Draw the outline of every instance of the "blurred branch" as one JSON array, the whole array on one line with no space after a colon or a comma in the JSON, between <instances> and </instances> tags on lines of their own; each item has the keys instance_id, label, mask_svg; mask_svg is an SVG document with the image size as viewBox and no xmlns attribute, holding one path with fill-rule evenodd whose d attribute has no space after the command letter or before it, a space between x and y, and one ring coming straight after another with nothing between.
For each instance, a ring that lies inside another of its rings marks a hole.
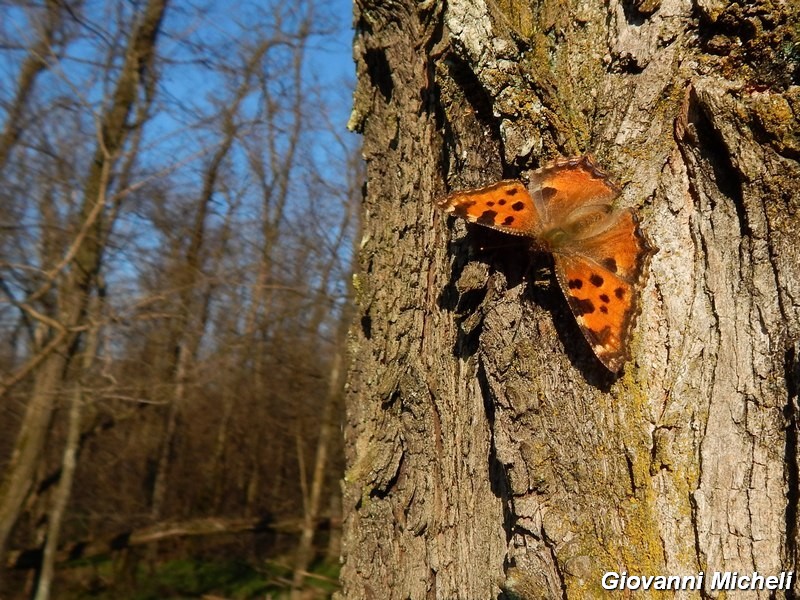
<instances>
[{"instance_id":1,"label":"blurred branch","mask_svg":"<svg viewBox=\"0 0 800 600\"><path fill-rule=\"evenodd\" d=\"M132 547L145 545L169 539L234 534L246 532L259 533L267 532L294 533L301 531L303 524L303 519L292 519L273 522L269 517L243 518L227 518L208 517L176 522L163 522L139 529L120 532L99 540L88 539L66 545L57 551L55 561L60 564L104 555ZM37 569L41 561L42 551L39 547L31 549L12 551L7 554L6 567L12 569ZM316 528L323 529L342 526L339 520L321 516L316 522Z\"/></svg>"}]
</instances>

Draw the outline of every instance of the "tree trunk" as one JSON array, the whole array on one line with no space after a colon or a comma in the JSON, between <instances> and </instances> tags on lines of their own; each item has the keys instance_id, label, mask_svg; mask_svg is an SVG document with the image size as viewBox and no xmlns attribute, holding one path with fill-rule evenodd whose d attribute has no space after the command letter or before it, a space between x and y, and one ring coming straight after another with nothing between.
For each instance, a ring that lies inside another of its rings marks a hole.
<instances>
[{"instance_id":1,"label":"tree trunk","mask_svg":"<svg viewBox=\"0 0 800 600\"><path fill-rule=\"evenodd\" d=\"M97 295L90 303L91 320L95 323L86 336L87 340L81 361L81 375L75 383L75 388L70 395L66 437L61 462L61 472L47 512L46 539L44 545L34 600L48 600L51 596L53 579L55 575L56 558L67 508L72 494L80 449L82 422L85 410L84 406L90 399L90 394L86 390L84 381L92 369L99 345L100 327L96 324L100 319L102 306Z\"/></svg>"},{"instance_id":2,"label":"tree trunk","mask_svg":"<svg viewBox=\"0 0 800 600\"><path fill-rule=\"evenodd\" d=\"M72 490L77 462L83 404L85 400L82 386L78 383L70 401L66 440L61 463L61 476L57 486L48 516L47 533L34 600L50 600L53 581L55 573L55 559L65 514Z\"/></svg>"},{"instance_id":3,"label":"tree trunk","mask_svg":"<svg viewBox=\"0 0 800 600\"><path fill-rule=\"evenodd\" d=\"M350 125L363 133L367 170L357 291L358 317L350 335L354 360L348 378L342 593L345 598L583 598L607 596L605 573L694 576L703 571L703 589L710 594L714 571L774 575L797 567L797 420L800 367L800 259L795 243L800 205L800 62L797 5L676 0L545 3L452 1L444 4L370 0L357 4L355 54L359 79ZM592 355L542 257L498 246L506 241L437 215L434 201L448 191L521 176L557 155L591 154L624 187L618 205L635 209L656 252L651 262L630 360L615 378ZM726 597L768 598L770 591L732 591ZM683 597L702 596L690 586Z\"/></svg>"},{"instance_id":4,"label":"tree trunk","mask_svg":"<svg viewBox=\"0 0 800 600\"><path fill-rule=\"evenodd\" d=\"M340 397L342 379L342 351L338 351L333 357L325 399L320 418L320 426L309 490L305 497L303 525L294 561L291 598L295 600L301 599L307 591L303 589L305 576L314 559L314 549L313 544L317 526L330 446L336 424L333 419L334 411Z\"/></svg>"}]
</instances>

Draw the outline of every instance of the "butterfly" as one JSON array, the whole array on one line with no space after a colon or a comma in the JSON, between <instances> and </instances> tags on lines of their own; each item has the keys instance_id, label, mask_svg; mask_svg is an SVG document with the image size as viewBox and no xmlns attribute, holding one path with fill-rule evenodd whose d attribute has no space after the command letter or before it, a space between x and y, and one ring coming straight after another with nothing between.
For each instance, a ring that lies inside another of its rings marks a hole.
<instances>
[{"instance_id":1,"label":"butterfly","mask_svg":"<svg viewBox=\"0 0 800 600\"><path fill-rule=\"evenodd\" d=\"M640 308L640 293L643 286L650 257L655 251L642 232L635 212L631 209L615 210L611 204L621 191L594 163L590 156L558 159L532 172L528 186L517 180L504 180L480 188L454 192L437 203L447 213L507 233L531 238L533 250L551 252L554 258L555 276L581 331L599 360L610 372L617 373L630 358L630 340Z\"/></svg>"}]
</instances>

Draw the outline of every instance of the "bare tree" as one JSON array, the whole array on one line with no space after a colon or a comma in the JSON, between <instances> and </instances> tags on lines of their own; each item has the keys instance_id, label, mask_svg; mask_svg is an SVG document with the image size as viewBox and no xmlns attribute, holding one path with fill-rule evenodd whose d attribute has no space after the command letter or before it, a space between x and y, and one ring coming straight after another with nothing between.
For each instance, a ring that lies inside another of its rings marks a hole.
<instances>
[{"instance_id":1,"label":"bare tree","mask_svg":"<svg viewBox=\"0 0 800 600\"><path fill-rule=\"evenodd\" d=\"M368 168L357 289L358 313L352 333L353 363L348 377L343 594L347 598L584 598L604 596L603 577L608 571L644 575L797 570L797 416L800 258L791 240L798 224L797 92L800 75L796 4L680 2L483 3L459 0L445 3L363 2L356 6L358 83L351 125L362 132ZM594 359L556 285L547 285L547 258L525 255L526 247L497 248L503 241L437 215L434 202L448 191L521 176L555 156L591 153L624 187L619 204L636 208L657 253L653 258L630 360L617 378ZM764 590L746 597L769 597Z\"/></svg>"},{"instance_id":2,"label":"bare tree","mask_svg":"<svg viewBox=\"0 0 800 600\"><path fill-rule=\"evenodd\" d=\"M160 24L166 5L164 1L154 0L142 11L141 19L132 31L124 65L121 69L111 102L98 121L98 144L88 171L74 239L60 263L51 269L40 287L19 305L26 308L54 287L58 286L58 300L55 316L38 315L40 326L44 328L40 336L42 347L38 351L43 357L37 367L31 394L10 463L7 468L0 498L0 556L4 553L11 530L18 518L23 504L30 492L64 374L80 342L80 334L85 328L86 311L102 262L104 233L110 225L102 218L107 209L109 179L126 141L129 117L147 77Z\"/></svg>"},{"instance_id":3,"label":"bare tree","mask_svg":"<svg viewBox=\"0 0 800 600\"><path fill-rule=\"evenodd\" d=\"M71 496L77 468L80 439L85 404L90 401L80 379L74 383L74 389L69 400L69 407L66 437L64 445L59 480L47 513L47 523L46 536L35 596L35 600L47 600L50 596L58 549L61 541L61 531L66 510ZM99 341L99 324L101 320L98 309L102 305L100 295L92 298L89 309L89 315L94 325L87 333L87 342L81 360L82 379L92 372Z\"/></svg>"},{"instance_id":4,"label":"bare tree","mask_svg":"<svg viewBox=\"0 0 800 600\"><path fill-rule=\"evenodd\" d=\"M329 527L322 500L337 492L341 463L335 429L342 369L342 323L347 317L349 271L356 220L347 174L353 142L332 132L328 104L309 58L330 30L325 8L310 2L237 3L236 10L213 3L188 9L153 0L143 4L98 3L87 12L80 1L10 11L0 61L17 76L19 90L2 90L0 221L0 397L0 454L5 479L0 487L0 540L14 570L4 592L17 593L22 571L35 562L25 594L45 599L82 582L63 565L78 542L100 557L103 547L130 590L136 585L137 560L146 553L154 570L181 554L226 556L229 549L251 561L297 552L303 563L286 564L287 573L313 571L320 522Z\"/></svg>"},{"instance_id":5,"label":"bare tree","mask_svg":"<svg viewBox=\"0 0 800 600\"><path fill-rule=\"evenodd\" d=\"M351 320L349 311L340 313L334 340L335 353L330 363L324 400L319 420L319 431L316 443L313 467L310 478L300 469L304 516L303 525L294 563L292 598L302 598L304 593L304 581L314 557L314 540L320 515L325 485L332 483L328 475L334 435L341 421L335 416L340 405L344 379L345 347L346 331ZM329 249L330 255L325 265L314 302L309 327L312 332L319 332L331 309L332 299L328 291L331 283L336 277L336 269L341 267L342 246L352 229L352 223L355 219L356 199L360 188L355 183L359 181L360 165L342 143L342 155L350 154L351 161L348 171L354 175L346 189L345 208L342 214L342 222L336 230L338 234L332 241ZM309 437L298 434L298 441ZM298 450L298 457L302 460L303 452Z\"/></svg>"},{"instance_id":6,"label":"bare tree","mask_svg":"<svg viewBox=\"0 0 800 600\"><path fill-rule=\"evenodd\" d=\"M38 38L30 46L21 64L13 95L8 104L4 109L6 113L4 126L0 138L0 173L8 160L10 154L19 140L27 117L25 110L34 91L37 76L47 69L48 62L58 58L66 42L70 39L68 24L70 13L81 5L79 1L72 10L67 4L53 0L47 0L42 10L31 9L33 26L32 33Z\"/></svg>"}]
</instances>

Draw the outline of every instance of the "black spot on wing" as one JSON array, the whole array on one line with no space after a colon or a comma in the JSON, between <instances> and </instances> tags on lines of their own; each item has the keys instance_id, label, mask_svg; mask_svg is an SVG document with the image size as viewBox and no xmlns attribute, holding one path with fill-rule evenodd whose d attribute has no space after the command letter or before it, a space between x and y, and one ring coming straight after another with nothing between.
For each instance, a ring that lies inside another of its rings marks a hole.
<instances>
[{"instance_id":1,"label":"black spot on wing","mask_svg":"<svg viewBox=\"0 0 800 600\"><path fill-rule=\"evenodd\" d=\"M607 304L609 303L610 299L606 294L600 294L599 299L600 297L601 301Z\"/></svg>"},{"instance_id":2,"label":"black spot on wing","mask_svg":"<svg viewBox=\"0 0 800 600\"><path fill-rule=\"evenodd\" d=\"M619 299L623 298L625 294L624 289L620 287L617 287L614 291L615 296Z\"/></svg>"},{"instance_id":3,"label":"black spot on wing","mask_svg":"<svg viewBox=\"0 0 800 600\"><path fill-rule=\"evenodd\" d=\"M515 216L508 216L503 220L502 224L505 226L511 226L515 220Z\"/></svg>"},{"instance_id":4,"label":"black spot on wing","mask_svg":"<svg viewBox=\"0 0 800 600\"><path fill-rule=\"evenodd\" d=\"M596 287L600 287L604 284L604 279L599 275L595 273L593 273L590 277L590 282Z\"/></svg>"},{"instance_id":5,"label":"black spot on wing","mask_svg":"<svg viewBox=\"0 0 800 600\"><path fill-rule=\"evenodd\" d=\"M571 289L581 289L583 285L583 281L580 279L572 279L568 281L568 287Z\"/></svg>"},{"instance_id":6,"label":"black spot on wing","mask_svg":"<svg viewBox=\"0 0 800 600\"><path fill-rule=\"evenodd\" d=\"M506 195L511 196L515 195L518 193L518 189L514 187L509 187L505 189L505 191Z\"/></svg>"},{"instance_id":7,"label":"black spot on wing","mask_svg":"<svg viewBox=\"0 0 800 600\"><path fill-rule=\"evenodd\" d=\"M498 202L499 205L501 206L505 206L507 203L508 202L504 199L500 199Z\"/></svg>"},{"instance_id":8,"label":"black spot on wing","mask_svg":"<svg viewBox=\"0 0 800 600\"><path fill-rule=\"evenodd\" d=\"M608 313L608 309L606 306L602 305L599 308L600 312L604 314L606 314Z\"/></svg>"},{"instance_id":9,"label":"black spot on wing","mask_svg":"<svg viewBox=\"0 0 800 600\"><path fill-rule=\"evenodd\" d=\"M613 273L616 273L618 269L616 261L614 258L607 258L602 260L603 265L610 271Z\"/></svg>"},{"instance_id":10,"label":"black spot on wing","mask_svg":"<svg viewBox=\"0 0 800 600\"><path fill-rule=\"evenodd\" d=\"M476 222L480 224L487 225L495 225L495 220L497 216L497 212L492 210L486 210L477 218Z\"/></svg>"},{"instance_id":11,"label":"black spot on wing","mask_svg":"<svg viewBox=\"0 0 800 600\"><path fill-rule=\"evenodd\" d=\"M514 203L511 207L513 210L518 212L521 211L525 208L525 204L523 202L519 201Z\"/></svg>"}]
</instances>

